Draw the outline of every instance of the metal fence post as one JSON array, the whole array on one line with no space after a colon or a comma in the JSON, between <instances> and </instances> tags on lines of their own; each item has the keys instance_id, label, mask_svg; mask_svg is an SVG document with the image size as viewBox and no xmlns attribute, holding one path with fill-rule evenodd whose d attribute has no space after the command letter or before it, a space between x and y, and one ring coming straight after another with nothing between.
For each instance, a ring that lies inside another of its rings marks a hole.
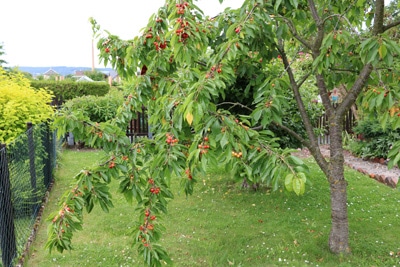
<instances>
[{"instance_id":1,"label":"metal fence post","mask_svg":"<svg viewBox=\"0 0 400 267\"><path fill-rule=\"evenodd\" d=\"M11 198L11 189L6 148L5 144L0 144L0 227L0 243L2 260L3 266L11 266L13 259L16 255L16 241L14 223L13 208Z\"/></svg>"},{"instance_id":2,"label":"metal fence post","mask_svg":"<svg viewBox=\"0 0 400 267\"><path fill-rule=\"evenodd\" d=\"M48 156L43 157L44 168L43 169L44 178L44 182L46 189L47 189L51 181L52 172L51 167L51 147L50 132L50 128L48 123L47 121L44 125L43 130L44 128L43 134L42 141L46 151L47 155Z\"/></svg>"},{"instance_id":3,"label":"metal fence post","mask_svg":"<svg viewBox=\"0 0 400 267\"><path fill-rule=\"evenodd\" d=\"M29 159L30 175L31 179L30 179L33 195L32 197L33 203L37 203L37 187L36 183L37 179L36 178L35 157L35 144L33 138L33 126L31 122L27 122L27 127L28 153Z\"/></svg>"}]
</instances>

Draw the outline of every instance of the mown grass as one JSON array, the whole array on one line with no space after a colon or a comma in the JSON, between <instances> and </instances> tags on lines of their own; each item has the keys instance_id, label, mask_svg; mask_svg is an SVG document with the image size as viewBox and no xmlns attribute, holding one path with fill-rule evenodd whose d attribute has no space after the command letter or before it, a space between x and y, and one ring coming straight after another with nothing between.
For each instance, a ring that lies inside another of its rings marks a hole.
<instances>
[{"instance_id":1,"label":"mown grass","mask_svg":"<svg viewBox=\"0 0 400 267\"><path fill-rule=\"evenodd\" d=\"M317 165L311 159L306 161L310 168L310 179L313 185L308 185L305 195L300 197L283 191L271 192L266 189L255 191L241 189L240 184L234 184L227 174L214 170L206 177L200 178L193 196L187 198L175 187L175 198L169 205L169 213L164 218L166 229L162 242L169 252L176 266L400 266L400 243L398 237L400 230L400 193L353 170L345 169L348 182L348 208L350 228L350 243L353 253L348 256L331 255L327 246L330 224L329 187ZM49 255L45 248L47 222L42 222L37 238L32 247L27 266L141 266L140 258L131 246L129 232L135 221L134 206L127 204L122 196L114 194L114 208L107 215L97 206L91 214L85 215L84 231L77 233L74 238L75 251L60 254L56 252ZM55 210L58 197L66 190L73 176L83 167L92 165L102 153L94 151L73 151L65 150L62 155L61 166L56 175L56 183L51 194L44 216ZM115 183L111 189L116 192L117 187Z\"/></svg>"}]
</instances>

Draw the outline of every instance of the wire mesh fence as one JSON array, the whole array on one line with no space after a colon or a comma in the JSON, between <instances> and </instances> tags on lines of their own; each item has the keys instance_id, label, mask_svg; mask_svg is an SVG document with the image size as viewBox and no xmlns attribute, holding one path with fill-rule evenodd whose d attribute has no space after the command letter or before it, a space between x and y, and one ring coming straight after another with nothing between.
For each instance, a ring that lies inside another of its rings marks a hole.
<instances>
[{"instance_id":1,"label":"wire mesh fence","mask_svg":"<svg viewBox=\"0 0 400 267\"><path fill-rule=\"evenodd\" d=\"M53 173L56 163L56 157L57 139L54 132L51 131L47 123L34 126L28 123L26 133L21 135L11 143L6 145L2 144L0 148L0 242L2 266L14 266L18 260L25 248L27 241L31 234L43 199L53 179Z\"/></svg>"}]
</instances>

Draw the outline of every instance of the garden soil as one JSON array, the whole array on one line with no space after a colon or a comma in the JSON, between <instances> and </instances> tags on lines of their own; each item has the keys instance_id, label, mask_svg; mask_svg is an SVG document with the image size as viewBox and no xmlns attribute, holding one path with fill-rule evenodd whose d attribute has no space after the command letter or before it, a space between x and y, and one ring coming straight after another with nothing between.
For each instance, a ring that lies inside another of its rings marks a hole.
<instances>
[{"instance_id":1,"label":"garden soil","mask_svg":"<svg viewBox=\"0 0 400 267\"><path fill-rule=\"evenodd\" d=\"M370 160L366 160L355 156L350 153L351 152L344 150L345 165L358 171L369 176L369 177L387 185L393 188L395 188L400 178L400 169L397 167L393 167L392 169L388 169L387 165L387 161L375 162ZM299 151L293 154L301 158L306 158L311 157L310 152L305 148L303 149L299 149ZM329 147L330 146L325 145L321 146L320 145L321 153L328 159L330 154Z\"/></svg>"}]
</instances>

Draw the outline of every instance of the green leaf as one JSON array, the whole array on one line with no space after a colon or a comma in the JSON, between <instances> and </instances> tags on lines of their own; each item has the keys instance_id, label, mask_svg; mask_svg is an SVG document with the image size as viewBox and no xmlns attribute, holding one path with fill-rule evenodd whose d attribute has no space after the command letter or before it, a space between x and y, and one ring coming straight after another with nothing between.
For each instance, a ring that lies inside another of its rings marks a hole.
<instances>
[{"instance_id":1,"label":"green leaf","mask_svg":"<svg viewBox=\"0 0 400 267\"><path fill-rule=\"evenodd\" d=\"M304 194L305 188L305 182L303 181L304 180L298 177L295 177L293 180L293 190L298 196Z\"/></svg>"},{"instance_id":2,"label":"green leaf","mask_svg":"<svg viewBox=\"0 0 400 267\"><path fill-rule=\"evenodd\" d=\"M290 173L286 175L285 180L285 186L286 190L290 192L293 191L293 185L292 183L294 175L291 173Z\"/></svg>"},{"instance_id":3,"label":"green leaf","mask_svg":"<svg viewBox=\"0 0 400 267\"><path fill-rule=\"evenodd\" d=\"M386 45L382 43L379 47L378 50L379 55L380 59L382 59L386 57L387 51Z\"/></svg>"},{"instance_id":4,"label":"green leaf","mask_svg":"<svg viewBox=\"0 0 400 267\"><path fill-rule=\"evenodd\" d=\"M226 132L224 132L220 141L221 148L224 148L229 142L228 137L228 133Z\"/></svg>"},{"instance_id":5,"label":"green leaf","mask_svg":"<svg viewBox=\"0 0 400 267\"><path fill-rule=\"evenodd\" d=\"M274 9L276 11L278 11L280 4L281 6L282 0L278 0L275 2Z\"/></svg>"},{"instance_id":6,"label":"green leaf","mask_svg":"<svg viewBox=\"0 0 400 267\"><path fill-rule=\"evenodd\" d=\"M292 164L299 165L304 165L304 162L299 158L295 156L291 155L287 158L292 162L294 163Z\"/></svg>"}]
</instances>

